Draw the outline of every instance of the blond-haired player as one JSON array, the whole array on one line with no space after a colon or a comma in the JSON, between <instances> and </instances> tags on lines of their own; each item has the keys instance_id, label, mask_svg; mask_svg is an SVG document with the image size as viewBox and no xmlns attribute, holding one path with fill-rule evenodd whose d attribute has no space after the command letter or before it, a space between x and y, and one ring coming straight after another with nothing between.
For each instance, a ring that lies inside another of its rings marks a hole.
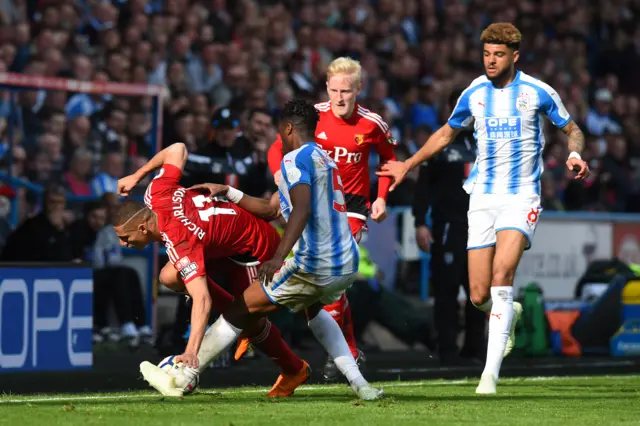
<instances>
[{"instance_id":1,"label":"blond-haired player","mask_svg":"<svg viewBox=\"0 0 640 426\"><path fill-rule=\"evenodd\" d=\"M359 242L370 212L373 220L380 222L386 218L386 199L392 181L386 176L379 179L377 197L372 204L370 197L369 154L372 148L378 153L382 164L395 160L394 147L396 143L387 124L380 116L363 107L356 101L361 89L362 68L359 62L349 57L341 57L334 60L328 67L326 85L330 101L316 104L315 107L319 114L319 120L315 134L315 140L337 164L346 198L346 207L352 234ZM361 365L364 360L362 352L357 349L351 318L351 312L345 295L339 301L325 307L341 327L353 355ZM281 139L279 135L268 154L269 166L277 182L280 174L280 162L283 156ZM325 369L325 379L332 379L338 374L332 359L328 359Z\"/></svg>"},{"instance_id":2,"label":"blond-haired player","mask_svg":"<svg viewBox=\"0 0 640 426\"><path fill-rule=\"evenodd\" d=\"M486 28L482 35L485 75L474 80L461 95L447 123L431 136L424 146L412 157L406 161L387 164L378 175L394 178L392 189L402 181L408 172L446 147L461 129L473 123L479 151L475 164L464 186L470 197L468 216L468 263L471 300L478 309L490 313L488 346L486 364L476 391L481 394L495 393L503 356L512 348L515 324L521 312L521 306L514 312L513 292L512 288L515 272L524 250L530 247L541 209L540 204L540 179L543 169L542 154L544 143L542 114L568 136L569 155L566 164L569 170L577 171L576 179L584 179L589 173L588 165L579 157L584 145L583 133L571 118L555 90L543 82L515 69L522 34L510 23L495 23Z\"/></svg>"}]
</instances>

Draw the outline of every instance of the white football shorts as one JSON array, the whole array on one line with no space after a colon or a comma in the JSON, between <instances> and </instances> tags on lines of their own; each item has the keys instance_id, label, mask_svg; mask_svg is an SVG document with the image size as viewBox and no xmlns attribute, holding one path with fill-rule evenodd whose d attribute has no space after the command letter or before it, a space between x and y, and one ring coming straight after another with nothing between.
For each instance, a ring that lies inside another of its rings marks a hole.
<instances>
[{"instance_id":1,"label":"white football shorts","mask_svg":"<svg viewBox=\"0 0 640 426\"><path fill-rule=\"evenodd\" d=\"M340 276L331 276L317 275L302 271L292 258L288 258L281 269L276 272L270 283L262 283L263 290L272 303L284 306L292 312L299 312L318 302L326 305L336 302L353 283L356 277L356 273Z\"/></svg>"},{"instance_id":2,"label":"white football shorts","mask_svg":"<svg viewBox=\"0 0 640 426\"><path fill-rule=\"evenodd\" d=\"M540 204L540 196L536 194L471 194L468 215L468 241L467 246L468 250L490 247L496 245L496 234L503 230L516 230L522 233L527 239L525 250L530 248L542 208Z\"/></svg>"}]
</instances>

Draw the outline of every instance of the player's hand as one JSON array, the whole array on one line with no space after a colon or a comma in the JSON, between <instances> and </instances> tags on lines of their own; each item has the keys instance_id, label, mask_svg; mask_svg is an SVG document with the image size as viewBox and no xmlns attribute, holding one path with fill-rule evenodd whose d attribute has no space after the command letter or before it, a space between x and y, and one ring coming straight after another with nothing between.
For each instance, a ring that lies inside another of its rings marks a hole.
<instances>
[{"instance_id":1,"label":"player's hand","mask_svg":"<svg viewBox=\"0 0 640 426\"><path fill-rule=\"evenodd\" d=\"M424 225L416 227L416 241L418 246L421 250L425 252L429 252L431 245L433 242L433 238L430 231L428 227Z\"/></svg>"},{"instance_id":2,"label":"player's hand","mask_svg":"<svg viewBox=\"0 0 640 426\"><path fill-rule=\"evenodd\" d=\"M139 183L140 179L134 174L127 176L122 178L118 180L117 191L118 195L124 196L128 196L131 190Z\"/></svg>"},{"instance_id":3,"label":"player's hand","mask_svg":"<svg viewBox=\"0 0 640 426\"><path fill-rule=\"evenodd\" d=\"M175 358L175 362L181 362L185 364L185 366L191 367L194 368L198 368L199 364L198 360L197 355L196 353L192 353L186 352L181 355L180 355Z\"/></svg>"},{"instance_id":4,"label":"player's hand","mask_svg":"<svg viewBox=\"0 0 640 426\"><path fill-rule=\"evenodd\" d=\"M409 170L409 168L405 162L390 161L382 165L381 170L376 172L377 175L383 177L390 177L394 180L390 187L389 191L393 191L405 178Z\"/></svg>"},{"instance_id":5,"label":"player's hand","mask_svg":"<svg viewBox=\"0 0 640 426\"><path fill-rule=\"evenodd\" d=\"M589 166L584 160L576 158L569 158L566 163L568 169L577 173L574 179L582 180L588 177L590 173Z\"/></svg>"},{"instance_id":6,"label":"player's hand","mask_svg":"<svg viewBox=\"0 0 640 426\"><path fill-rule=\"evenodd\" d=\"M381 198L377 198L372 205L371 210L371 216L373 220L379 223L383 221L387 217L386 206L386 201Z\"/></svg>"},{"instance_id":7,"label":"player's hand","mask_svg":"<svg viewBox=\"0 0 640 426\"><path fill-rule=\"evenodd\" d=\"M259 274L259 279L267 286L272 280L275 273L283 266L284 260L278 258L274 258L266 262L261 265L258 272Z\"/></svg>"},{"instance_id":8,"label":"player's hand","mask_svg":"<svg viewBox=\"0 0 640 426\"><path fill-rule=\"evenodd\" d=\"M204 191L208 193L210 198L218 196L226 196L227 192L229 188L227 185L216 184L212 183L205 183L199 184L193 186L188 189L191 190L197 190Z\"/></svg>"}]
</instances>

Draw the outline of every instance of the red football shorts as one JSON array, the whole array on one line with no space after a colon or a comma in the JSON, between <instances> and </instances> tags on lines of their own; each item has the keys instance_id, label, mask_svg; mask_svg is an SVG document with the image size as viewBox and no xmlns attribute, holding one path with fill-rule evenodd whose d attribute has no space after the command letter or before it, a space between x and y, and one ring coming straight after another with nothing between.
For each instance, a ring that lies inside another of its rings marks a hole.
<instances>
[{"instance_id":1,"label":"red football shorts","mask_svg":"<svg viewBox=\"0 0 640 426\"><path fill-rule=\"evenodd\" d=\"M238 296L242 294L258 276L258 272L259 262L245 263L237 262L228 258L221 258L206 261L206 270L212 273L222 273L227 277L228 287L228 291L234 296Z\"/></svg>"},{"instance_id":2,"label":"red football shorts","mask_svg":"<svg viewBox=\"0 0 640 426\"><path fill-rule=\"evenodd\" d=\"M363 232L367 231L366 221L360 218L354 217L348 217L349 224L352 234L358 244L360 242Z\"/></svg>"}]
</instances>

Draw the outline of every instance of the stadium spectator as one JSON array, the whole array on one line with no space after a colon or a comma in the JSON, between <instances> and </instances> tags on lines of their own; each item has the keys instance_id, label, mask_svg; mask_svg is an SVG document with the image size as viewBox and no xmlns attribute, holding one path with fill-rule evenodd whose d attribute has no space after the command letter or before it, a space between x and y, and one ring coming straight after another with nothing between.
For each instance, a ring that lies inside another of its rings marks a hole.
<instances>
[{"instance_id":1,"label":"stadium spectator","mask_svg":"<svg viewBox=\"0 0 640 426\"><path fill-rule=\"evenodd\" d=\"M114 211L120 203L119 199L114 193L106 193L101 200L85 204L83 217L72 226L70 243L73 257L94 265L94 328L93 339L95 343L100 343L107 339L114 340L125 339L130 346L138 346L141 340L150 343L151 331L145 322L146 318L138 273L133 269L122 264L122 248L113 227L107 226ZM108 310L111 305L114 307L119 326L118 331L109 326Z\"/></svg>"},{"instance_id":2,"label":"stadium spectator","mask_svg":"<svg viewBox=\"0 0 640 426\"><path fill-rule=\"evenodd\" d=\"M100 197L106 193L117 191L117 184L118 178L122 176L124 172L124 157L119 151L112 151L106 153L103 157L101 171L91 182L91 187L95 195Z\"/></svg>"},{"instance_id":3,"label":"stadium spectator","mask_svg":"<svg viewBox=\"0 0 640 426\"><path fill-rule=\"evenodd\" d=\"M33 217L28 219L9 235L0 258L3 261L67 262L74 260L69 237L69 226L74 220L73 216L66 208L66 192L64 188L56 184L48 186L44 194L42 211Z\"/></svg>"}]
</instances>

